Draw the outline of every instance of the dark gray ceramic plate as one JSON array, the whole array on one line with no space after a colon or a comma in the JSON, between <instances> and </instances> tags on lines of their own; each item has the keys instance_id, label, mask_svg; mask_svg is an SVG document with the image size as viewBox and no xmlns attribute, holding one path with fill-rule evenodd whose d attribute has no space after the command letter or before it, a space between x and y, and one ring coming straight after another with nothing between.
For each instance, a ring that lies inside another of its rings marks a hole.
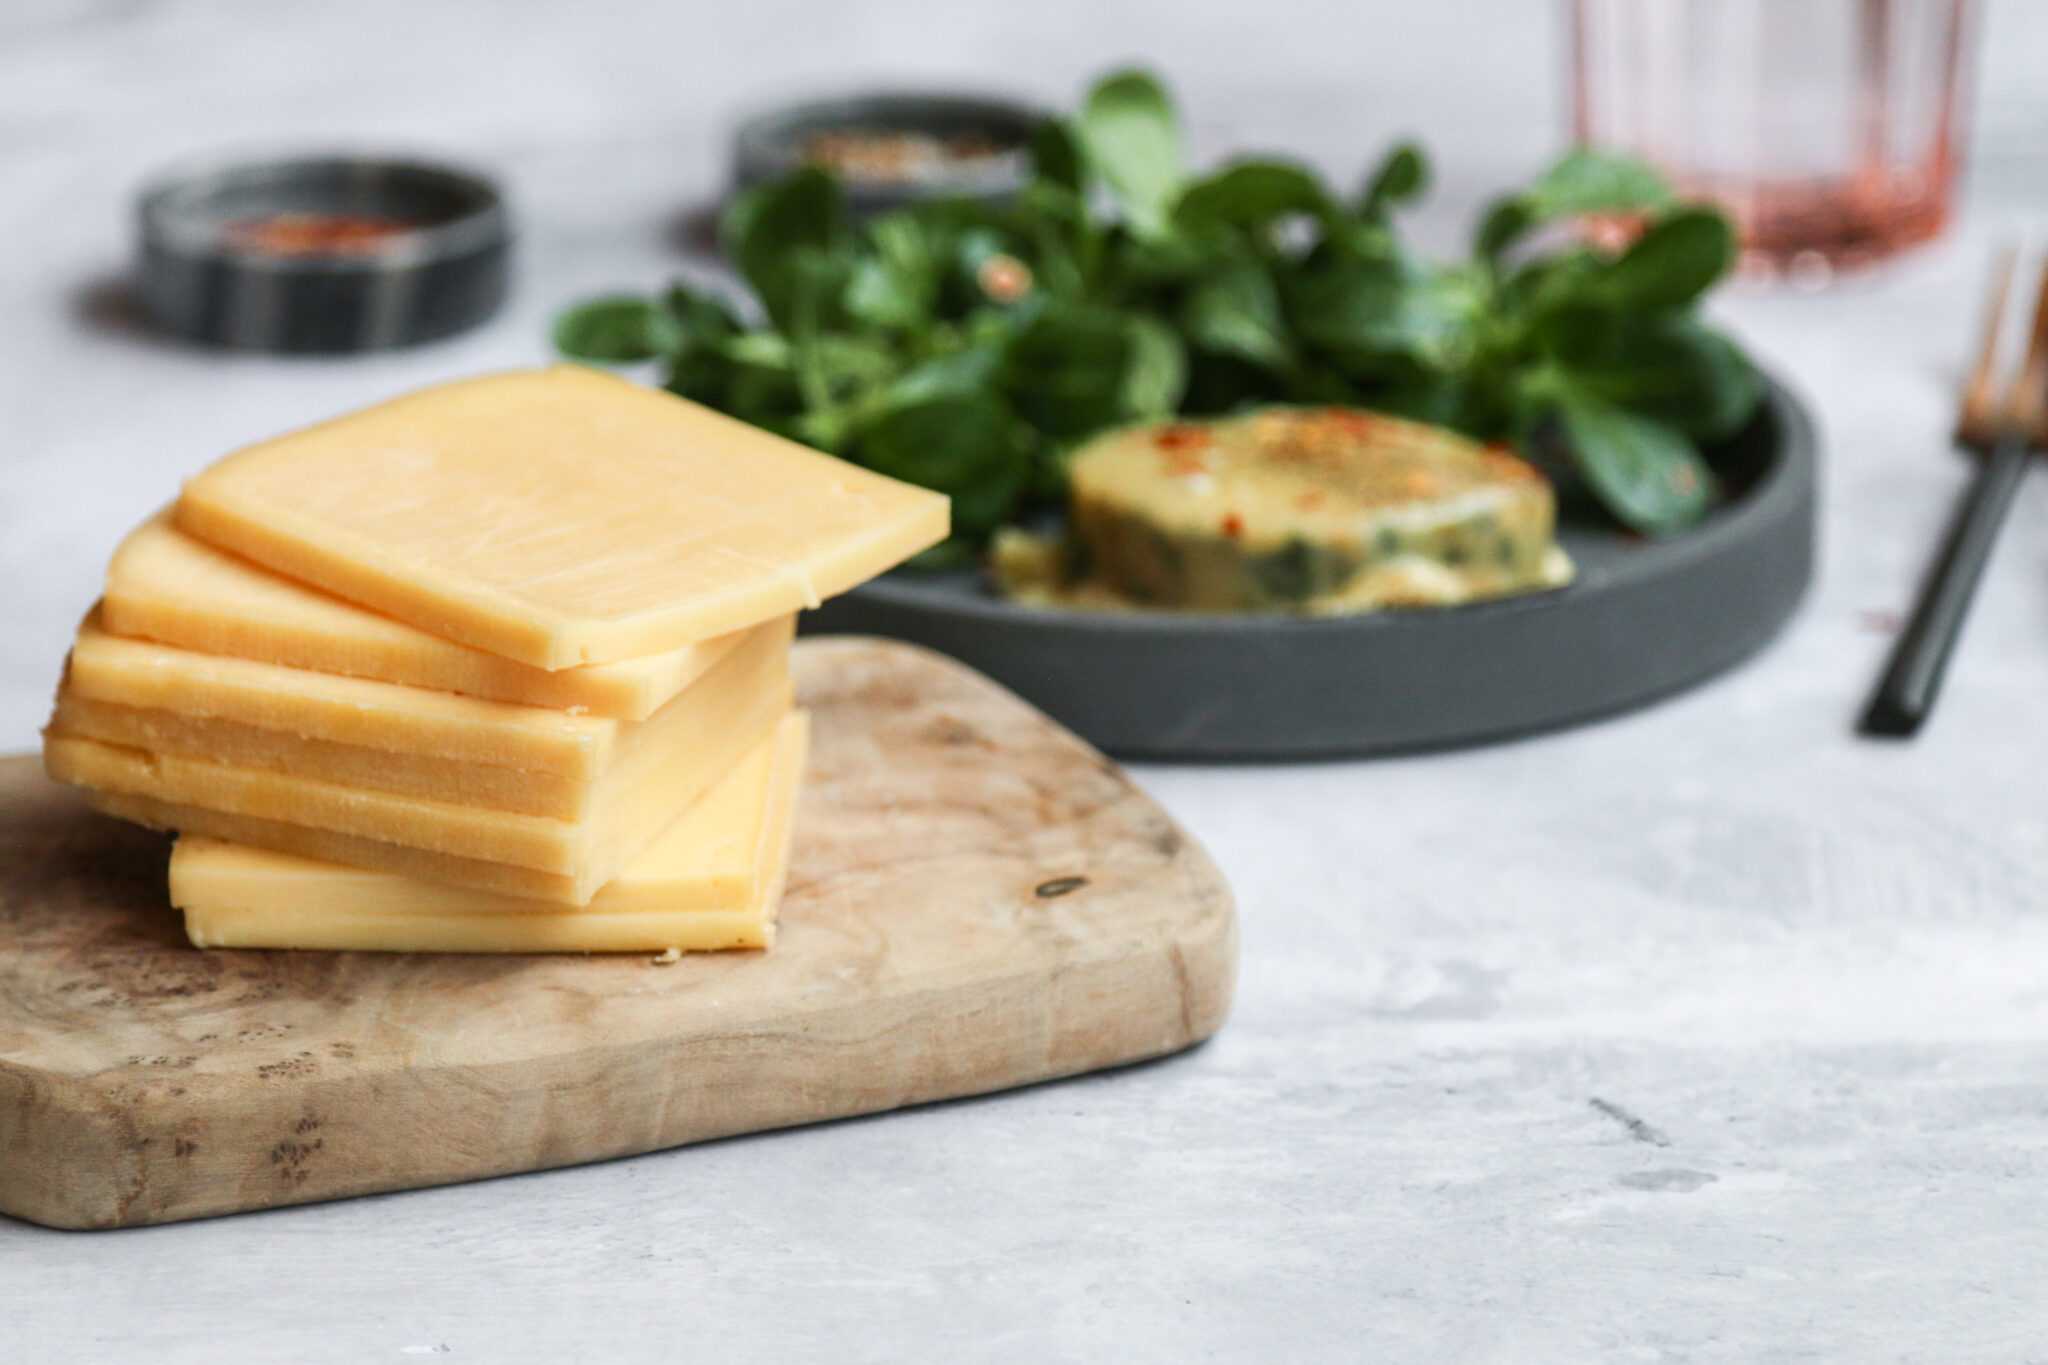
<instances>
[{"instance_id":1,"label":"dark gray ceramic plate","mask_svg":"<svg viewBox=\"0 0 2048 1365\"><path fill-rule=\"evenodd\" d=\"M1563 726L1642 705L1720 672L1769 642L1795 609L1809 580L1814 542L1817 442L1812 421L1792 394L1777 385L1751 428L1712 456L1732 496L1699 527L1666 541L1643 541L1595 524L1564 524L1559 536L1578 566L1576 581L1559 590L1457 607L1314 620L1187 614L1099 614L1018 607L998 599L977 573L891 574L805 616L805 633L864 633L908 639L953 655L1005 684L1107 752L1133 758L1182 761L1314 759L1471 744Z\"/></svg>"}]
</instances>

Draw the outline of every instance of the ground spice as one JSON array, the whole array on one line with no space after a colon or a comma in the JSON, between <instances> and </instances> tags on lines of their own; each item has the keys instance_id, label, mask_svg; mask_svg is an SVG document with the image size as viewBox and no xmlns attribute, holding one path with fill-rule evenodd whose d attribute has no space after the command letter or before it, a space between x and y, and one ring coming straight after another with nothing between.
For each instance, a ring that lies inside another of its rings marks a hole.
<instances>
[{"instance_id":1,"label":"ground spice","mask_svg":"<svg viewBox=\"0 0 2048 1365\"><path fill-rule=\"evenodd\" d=\"M800 152L807 163L828 168L846 179L871 183L904 183L930 178L952 166L985 161L1011 149L979 133L965 132L948 136L916 131L852 127L820 130L803 139Z\"/></svg>"},{"instance_id":2,"label":"ground spice","mask_svg":"<svg viewBox=\"0 0 2048 1365\"><path fill-rule=\"evenodd\" d=\"M224 225L223 241L240 251L279 256L353 256L373 253L394 236L413 230L417 225L406 220L366 214L285 212L258 218L233 220Z\"/></svg>"}]
</instances>

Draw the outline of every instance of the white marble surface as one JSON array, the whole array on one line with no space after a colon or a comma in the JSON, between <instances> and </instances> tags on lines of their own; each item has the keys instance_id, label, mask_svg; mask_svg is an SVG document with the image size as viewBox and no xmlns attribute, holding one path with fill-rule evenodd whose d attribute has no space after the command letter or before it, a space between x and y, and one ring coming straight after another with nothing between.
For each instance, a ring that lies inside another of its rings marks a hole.
<instances>
[{"instance_id":1,"label":"white marble surface","mask_svg":"<svg viewBox=\"0 0 2048 1365\"><path fill-rule=\"evenodd\" d=\"M1986 240L2048 205L2048 7L1993 5L1972 207L1961 236L1872 281L1819 297L1729 297L1724 315L1816 404L1829 443L1822 567L1806 608L1778 645L1734 674L1639 716L1513 746L1401 761L1141 774L1214 851L1240 893L1244 963L1237 1014L1213 1044L1172 1061L1031 1091L526 1178L120 1234L66 1235L0 1219L0 1361L727 1360L2048 1360L2048 698L2048 485L2025 491L1931 730L1907 747L1856 741L1847 728L1963 471L1941 439ZM879 76L990 84L1060 100L1105 64L1143 53L1177 80L1205 152L1284 145L1348 173L1395 131L1423 133L1446 164L1433 231L1545 155L1559 136L1556 12L1532 0L1234 5L1221 0L656 4L12 0L0 28L0 745L31 747L66 640L112 545L190 470L236 443L438 378L543 358L542 322L562 299L686 269L672 235L679 210L716 192L734 111L788 91ZM483 332L412 354L337 362L218 357L165 345L124 325L104 286L123 269L128 196L145 172L192 152L315 141L444 149L500 169L516 191L526 240L514 306Z\"/></svg>"}]
</instances>

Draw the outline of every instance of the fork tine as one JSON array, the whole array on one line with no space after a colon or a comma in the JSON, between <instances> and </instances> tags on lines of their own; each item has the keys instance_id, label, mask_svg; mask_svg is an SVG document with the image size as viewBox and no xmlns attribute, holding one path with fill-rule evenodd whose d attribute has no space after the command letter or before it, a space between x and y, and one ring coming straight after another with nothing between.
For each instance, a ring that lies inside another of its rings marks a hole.
<instances>
[{"instance_id":1,"label":"fork tine","mask_svg":"<svg viewBox=\"0 0 2048 1365\"><path fill-rule=\"evenodd\" d=\"M1962 399L1956 435L1961 444L1978 445L1994 440L1999 422L1996 359L2018 254L2017 244L2009 241L2001 246L1993 267L1987 305L1974 361Z\"/></svg>"},{"instance_id":2,"label":"fork tine","mask_svg":"<svg viewBox=\"0 0 2048 1365\"><path fill-rule=\"evenodd\" d=\"M2025 434L2036 445L2042 440L2044 419L2048 417L2048 264L2044 264L2037 292L2025 357L2011 384L2004 416L2008 429Z\"/></svg>"}]
</instances>

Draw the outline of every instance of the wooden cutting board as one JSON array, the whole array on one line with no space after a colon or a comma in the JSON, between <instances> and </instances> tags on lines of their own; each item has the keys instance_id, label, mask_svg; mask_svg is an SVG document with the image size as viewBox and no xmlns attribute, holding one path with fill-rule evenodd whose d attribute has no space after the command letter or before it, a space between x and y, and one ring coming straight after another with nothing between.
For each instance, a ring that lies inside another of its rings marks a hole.
<instances>
[{"instance_id":1,"label":"wooden cutting board","mask_svg":"<svg viewBox=\"0 0 2048 1365\"><path fill-rule=\"evenodd\" d=\"M26 756L0 760L0 1212L70 1229L138 1225L548 1168L1036 1082L1169 1053L1207 1037L1226 1017L1235 977L1235 926L1230 893L1205 853L1114 765L984 678L928 652L892 643L831 638L797 646L800 693L814 714L814 738L778 945L771 952L696 955L662 966L649 955L501 957L191 950L165 894L166 839L92 813Z\"/></svg>"}]
</instances>

